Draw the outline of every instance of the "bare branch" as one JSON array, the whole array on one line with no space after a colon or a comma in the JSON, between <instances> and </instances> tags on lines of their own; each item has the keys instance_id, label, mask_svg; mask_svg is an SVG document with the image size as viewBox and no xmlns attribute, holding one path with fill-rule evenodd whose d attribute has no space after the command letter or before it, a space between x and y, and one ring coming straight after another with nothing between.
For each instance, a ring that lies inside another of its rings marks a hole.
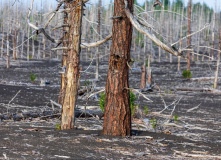
<instances>
[{"instance_id":1,"label":"bare branch","mask_svg":"<svg viewBox=\"0 0 221 160\"><path fill-rule=\"evenodd\" d=\"M89 48L96 47L106 42L112 37L112 33L109 35L104 39L96 42L90 43L83 43L81 44L81 48Z\"/></svg>"},{"instance_id":2,"label":"bare branch","mask_svg":"<svg viewBox=\"0 0 221 160\"><path fill-rule=\"evenodd\" d=\"M58 3L58 5L55 11L53 11L53 13L46 24L45 23L44 29L47 27L56 14L57 12L64 2L65 1L60 1L62 2Z\"/></svg>"},{"instance_id":3,"label":"bare branch","mask_svg":"<svg viewBox=\"0 0 221 160\"><path fill-rule=\"evenodd\" d=\"M130 20L130 21L135 28L139 31L144 34L148 37L160 47L164 50L176 56L183 56L181 57L185 58L182 54L178 52L178 50L173 47L170 47L165 44L158 39L155 35L149 32L149 30L148 30L142 26L140 24L138 21L130 11L128 7L128 3L127 0L124 0L125 6L125 12L127 16Z\"/></svg>"},{"instance_id":4,"label":"bare branch","mask_svg":"<svg viewBox=\"0 0 221 160\"><path fill-rule=\"evenodd\" d=\"M173 46L183 40L187 38L196 34L197 33L198 33L207 28L211 25L210 24L206 24L203 28L195 32L184 37L178 41L172 44L171 46Z\"/></svg>"}]
</instances>

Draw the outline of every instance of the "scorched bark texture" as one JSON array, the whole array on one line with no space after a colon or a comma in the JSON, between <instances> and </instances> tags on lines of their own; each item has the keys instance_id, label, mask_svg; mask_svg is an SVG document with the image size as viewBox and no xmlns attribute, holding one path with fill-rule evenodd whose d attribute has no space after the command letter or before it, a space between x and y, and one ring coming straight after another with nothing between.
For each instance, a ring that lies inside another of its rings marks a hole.
<instances>
[{"instance_id":1,"label":"scorched bark texture","mask_svg":"<svg viewBox=\"0 0 221 160\"><path fill-rule=\"evenodd\" d=\"M130 61L130 53L132 34L132 26L130 22L125 13L125 5L123 0L115 0L114 6L113 25L112 34L113 32L112 44L109 61L109 65L106 86L105 110L104 122L103 127L103 134L106 135L119 136L123 136L130 135L131 129L131 113L129 97L129 91L125 88L129 88L128 77L128 64ZM128 0L129 8L132 12L133 8L133 0Z\"/></svg>"}]
</instances>

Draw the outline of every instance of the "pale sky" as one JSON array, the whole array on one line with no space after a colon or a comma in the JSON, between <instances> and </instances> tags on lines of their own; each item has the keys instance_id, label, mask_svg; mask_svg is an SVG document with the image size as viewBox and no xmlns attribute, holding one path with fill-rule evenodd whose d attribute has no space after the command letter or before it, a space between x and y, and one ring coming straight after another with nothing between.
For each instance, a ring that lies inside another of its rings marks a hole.
<instances>
[{"instance_id":1,"label":"pale sky","mask_svg":"<svg viewBox=\"0 0 221 160\"><path fill-rule=\"evenodd\" d=\"M193 3L198 3L199 1L202 5L202 3L206 3L209 7L214 8L215 4L215 1L216 1L216 5L217 9L216 7L217 10L221 10L221 0L197 0L192 0ZM56 4L54 3L58 3L54 0L35 0L34 3L38 3L42 1L45 2L47 2L49 4L50 2ZM109 0L102 0L103 5L106 4L107 4L111 1ZM18 0L21 1L25 3L29 2L30 4L31 2L31 0ZM0 0L1 3L1 1L4 2L12 2L15 0ZM87 3L94 3L98 2L98 0L91 0ZM144 0L136 0L138 1L138 3L142 4L146 1ZM186 5L188 1L188 0L184 0L185 2ZM169 0L172 1L174 0ZM115 0L111 0L113 1Z\"/></svg>"},{"instance_id":2,"label":"pale sky","mask_svg":"<svg viewBox=\"0 0 221 160\"><path fill-rule=\"evenodd\" d=\"M221 0L197 0L192 0L193 3L197 3L200 2L201 4L206 3L209 7L214 8L215 4L215 1L216 1L217 10L218 8L220 11L221 4ZM103 2L103 4L107 4L111 1L109 0L102 0ZM138 3L142 4L146 1L144 0L136 0L138 1ZM92 2L96 2L99 0L90 0L90 2L94 1ZM185 2L186 5L188 1L188 0L184 0ZM113 1L115 0L111 0ZM173 0L169 0L171 1Z\"/></svg>"}]
</instances>

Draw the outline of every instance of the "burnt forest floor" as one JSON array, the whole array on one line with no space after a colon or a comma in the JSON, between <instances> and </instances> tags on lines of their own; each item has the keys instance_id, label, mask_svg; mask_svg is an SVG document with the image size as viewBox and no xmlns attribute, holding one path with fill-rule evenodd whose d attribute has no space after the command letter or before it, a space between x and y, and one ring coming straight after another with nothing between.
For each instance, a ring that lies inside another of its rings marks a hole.
<instances>
[{"instance_id":1,"label":"burnt forest floor","mask_svg":"<svg viewBox=\"0 0 221 160\"><path fill-rule=\"evenodd\" d=\"M137 106L133 119L132 128L133 126L132 136L128 137L111 137L101 135L103 117L100 119L95 116L86 118L80 117L76 119L76 130L61 131L56 129L60 121L60 109L57 105L52 105L51 100L57 102L59 98L61 62L56 60L31 60L28 62L24 60L11 61L11 69L6 69L6 63L4 59L0 59L0 115L1 119L0 126L0 159L111 159L208 159L219 159L221 155L221 94L203 90L206 88L211 88L213 84L213 80L202 81L186 80L182 78L182 73L177 71L177 63L161 62L162 63L155 62L151 63L154 84L151 91L141 92L147 97L154 102L150 102L135 92L137 98L135 102ZM105 87L108 62L103 60L100 64L100 77L98 81L94 79L95 63L93 63L87 71L90 61L87 62L81 62L82 69L81 80L81 90L87 89L87 92L83 92L79 97L77 105L80 110L84 108L87 100L87 96ZM191 64L193 78L206 77L213 77L215 69L215 62L207 62L195 62ZM136 62L131 66L133 70L130 73L130 88L139 89L141 72L141 62ZM99 110L98 98L99 94L90 98L87 103L87 109L94 110ZM36 82L31 83L30 77L30 73L37 74ZM181 88L194 88L203 89L197 91L185 90ZM186 62L181 62L181 71L185 69ZM221 83L218 83L218 90L221 90ZM167 105L168 108L161 112ZM153 129L153 123L157 125ZM44 85L46 82L51 84Z\"/></svg>"}]
</instances>

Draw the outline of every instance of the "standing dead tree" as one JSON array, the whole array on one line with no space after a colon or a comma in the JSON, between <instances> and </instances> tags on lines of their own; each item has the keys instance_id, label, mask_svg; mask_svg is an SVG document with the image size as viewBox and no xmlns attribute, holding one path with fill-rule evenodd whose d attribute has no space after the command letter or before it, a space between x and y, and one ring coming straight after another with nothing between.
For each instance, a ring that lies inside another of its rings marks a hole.
<instances>
[{"instance_id":1,"label":"standing dead tree","mask_svg":"<svg viewBox=\"0 0 221 160\"><path fill-rule=\"evenodd\" d=\"M188 13L188 27L187 25L188 29L188 33L186 34L190 35L191 33L191 0L189 0ZM191 71L190 70L190 62L191 64L190 52L187 52L187 70ZM187 40L187 46L190 46L191 44L191 37L189 36Z\"/></svg>"},{"instance_id":2,"label":"standing dead tree","mask_svg":"<svg viewBox=\"0 0 221 160\"><path fill-rule=\"evenodd\" d=\"M111 34L106 39L90 44L81 44L81 28L82 22L83 10L84 4L89 0L70 0L60 1L56 9L52 14L48 21L44 27L38 27L30 22L30 17L33 6L34 0L32 0L32 4L28 16L28 22L29 26L33 28L37 34L43 33L47 39L54 43L57 43L58 47L62 42L64 47L52 49L55 50L63 50L63 65L64 73L61 77L61 90L62 94L60 94L60 101L62 105L62 111L61 128L62 130L67 129L74 129L75 115L75 107L78 93L80 74L79 66L80 58L81 46L91 47L95 47L105 42L111 38ZM63 11L64 13L64 24L60 27L64 27L64 34L62 39L56 40L47 34L45 30L60 8L64 4L65 6Z\"/></svg>"}]
</instances>

